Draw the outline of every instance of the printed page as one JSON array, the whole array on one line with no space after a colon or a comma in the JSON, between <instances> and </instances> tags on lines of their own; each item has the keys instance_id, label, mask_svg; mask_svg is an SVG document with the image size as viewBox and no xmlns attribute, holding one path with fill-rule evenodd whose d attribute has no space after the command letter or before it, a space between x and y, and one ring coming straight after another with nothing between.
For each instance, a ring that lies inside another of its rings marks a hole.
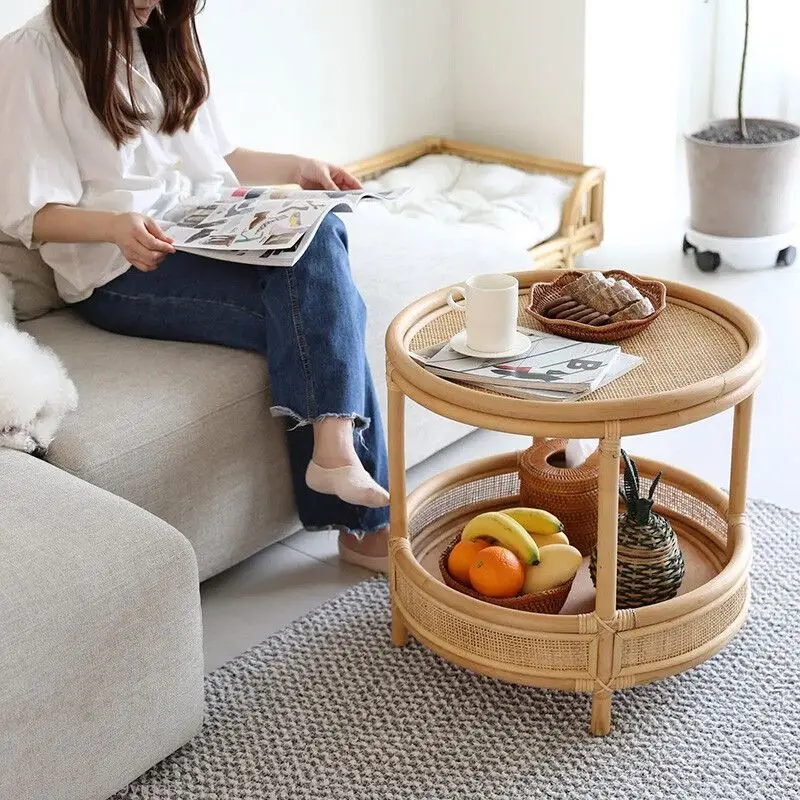
<instances>
[{"instance_id":1,"label":"printed page","mask_svg":"<svg viewBox=\"0 0 800 800\"><path fill-rule=\"evenodd\" d=\"M178 248L189 247L196 249L242 250L285 249L294 246L305 232L317 228L321 219L328 213L341 208L341 204L328 200L310 198L299 200L268 200L251 199L235 203L217 203L196 207L181 215L176 214L168 215L173 218L166 221L165 228Z\"/></svg>"},{"instance_id":2,"label":"printed page","mask_svg":"<svg viewBox=\"0 0 800 800\"><path fill-rule=\"evenodd\" d=\"M351 212L362 199L370 198L390 202L407 194L412 189L400 189L375 193L360 191L289 191L264 187L238 187L226 191L219 200L198 205L182 205L173 209L158 220L178 249L213 256L217 252L234 261L275 266L292 266L302 255L328 212Z\"/></svg>"}]
</instances>

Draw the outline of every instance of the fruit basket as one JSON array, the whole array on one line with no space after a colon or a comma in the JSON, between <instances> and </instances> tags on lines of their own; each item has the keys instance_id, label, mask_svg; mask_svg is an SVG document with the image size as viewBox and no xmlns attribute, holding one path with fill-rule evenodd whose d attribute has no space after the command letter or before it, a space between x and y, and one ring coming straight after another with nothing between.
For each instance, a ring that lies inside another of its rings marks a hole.
<instances>
[{"instance_id":1,"label":"fruit basket","mask_svg":"<svg viewBox=\"0 0 800 800\"><path fill-rule=\"evenodd\" d=\"M578 271L567 272L552 282L535 283L531 286L529 311L538 323L546 330L557 335L584 341L597 342L617 342L631 337L646 329L665 310L667 303L666 284L652 280L645 280L621 270L609 270L602 273L605 277L626 281L653 305L654 311L642 319L631 319L598 326L567 320L550 318L542 313L547 306L558 298L569 294L569 285L585 273Z\"/></svg>"},{"instance_id":2,"label":"fruit basket","mask_svg":"<svg viewBox=\"0 0 800 800\"><path fill-rule=\"evenodd\" d=\"M477 592L469 586L457 580L449 573L447 565L449 557L453 549L461 540L460 532L442 552L439 561L440 572L443 580L449 587L473 598L479 600L506 608L544 614L556 614L560 612L569 594L574 578L556 587L540 592L532 594L523 594L509 598L496 598L481 594Z\"/></svg>"}]
</instances>

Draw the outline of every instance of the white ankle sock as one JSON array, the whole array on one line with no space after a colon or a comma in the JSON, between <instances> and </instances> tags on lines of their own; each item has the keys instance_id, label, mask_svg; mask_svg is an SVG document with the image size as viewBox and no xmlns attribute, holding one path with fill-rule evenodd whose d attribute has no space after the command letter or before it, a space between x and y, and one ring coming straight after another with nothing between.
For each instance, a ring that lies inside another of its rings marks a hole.
<instances>
[{"instance_id":1,"label":"white ankle sock","mask_svg":"<svg viewBox=\"0 0 800 800\"><path fill-rule=\"evenodd\" d=\"M373 479L361 465L356 465L327 469L318 466L315 462L310 461L306 473L306 482L309 488L319 493L338 496L342 500L353 505L375 508L388 506L389 501L389 493L377 483Z\"/></svg>"}]
</instances>

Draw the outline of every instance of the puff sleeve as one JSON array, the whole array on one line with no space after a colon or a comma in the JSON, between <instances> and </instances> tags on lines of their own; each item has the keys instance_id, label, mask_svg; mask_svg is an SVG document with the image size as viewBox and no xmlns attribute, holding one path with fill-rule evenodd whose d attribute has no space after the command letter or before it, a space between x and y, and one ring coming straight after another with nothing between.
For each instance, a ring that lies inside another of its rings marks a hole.
<instances>
[{"instance_id":1,"label":"puff sleeve","mask_svg":"<svg viewBox=\"0 0 800 800\"><path fill-rule=\"evenodd\" d=\"M38 246L33 241L33 221L37 212L48 203L78 205L82 196L82 183L69 137L61 113L58 81L50 48L45 38L35 31L23 29L0 42L0 173L2 184L0 195L0 231L23 243L28 248Z\"/></svg>"}]
</instances>

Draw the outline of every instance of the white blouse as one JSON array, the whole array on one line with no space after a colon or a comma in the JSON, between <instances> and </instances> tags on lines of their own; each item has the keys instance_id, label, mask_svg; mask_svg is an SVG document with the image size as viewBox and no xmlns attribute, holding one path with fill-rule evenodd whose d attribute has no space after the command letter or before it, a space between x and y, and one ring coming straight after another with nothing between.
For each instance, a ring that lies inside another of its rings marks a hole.
<instances>
[{"instance_id":1,"label":"white blouse","mask_svg":"<svg viewBox=\"0 0 800 800\"><path fill-rule=\"evenodd\" d=\"M0 40L0 194L0 230L30 248L39 247L32 237L34 215L46 204L55 203L95 210L157 214L191 198L206 200L238 182L223 157L235 149L224 134L211 99L202 106L190 130L167 135L156 130L163 113L163 101L134 35L134 91L139 105L149 111L156 121L141 129L138 135L118 148L88 106L78 66L62 42L47 9L24 26ZM130 268L116 245L105 243L61 244L42 244L41 257L53 268L59 293L66 302L77 302ZM120 58L119 86L127 87L124 64Z\"/></svg>"}]
</instances>

